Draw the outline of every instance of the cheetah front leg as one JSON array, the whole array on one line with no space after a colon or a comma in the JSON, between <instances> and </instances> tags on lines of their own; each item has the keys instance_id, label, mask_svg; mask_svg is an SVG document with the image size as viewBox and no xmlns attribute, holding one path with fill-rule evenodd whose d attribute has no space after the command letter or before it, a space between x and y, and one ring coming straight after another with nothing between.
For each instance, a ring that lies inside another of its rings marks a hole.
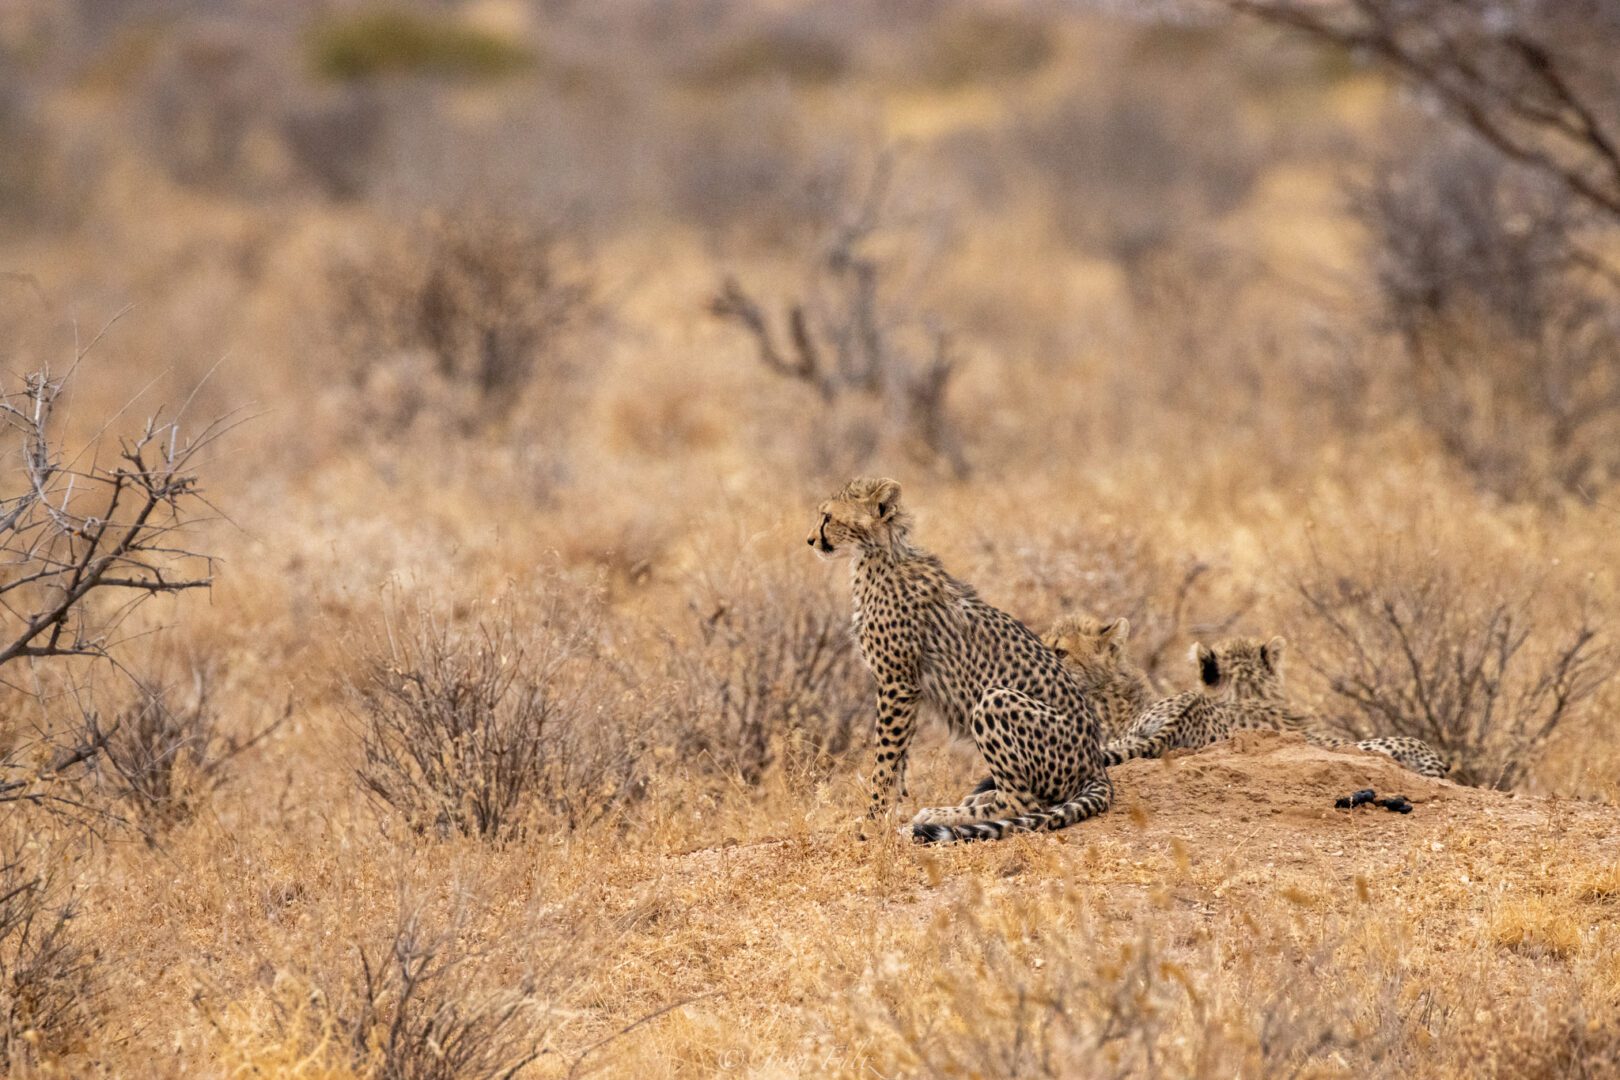
<instances>
[{"instance_id":1,"label":"cheetah front leg","mask_svg":"<svg viewBox=\"0 0 1620 1080\"><path fill-rule=\"evenodd\" d=\"M873 819L882 818L894 805L896 789L904 791L904 778L909 745L915 732L918 694L913 688L886 682L879 688L875 753L868 818Z\"/></svg>"},{"instance_id":2,"label":"cheetah front leg","mask_svg":"<svg viewBox=\"0 0 1620 1080\"><path fill-rule=\"evenodd\" d=\"M1136 758L1162 758L1170 749L1202 747L1213 740L1212 733L1200 730L1186 705L1178 703L1180 699L1167 699L1139 716L1129 731L1102 746L1105 766L1111 767Z\"/></svg>"}]
</instances>

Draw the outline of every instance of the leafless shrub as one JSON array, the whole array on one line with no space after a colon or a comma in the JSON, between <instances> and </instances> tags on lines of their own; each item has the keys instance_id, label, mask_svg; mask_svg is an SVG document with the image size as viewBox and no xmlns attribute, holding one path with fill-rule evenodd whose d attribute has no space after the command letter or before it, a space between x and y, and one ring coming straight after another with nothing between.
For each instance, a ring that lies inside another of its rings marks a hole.
<instances>
[{"instance_id":1,"label":"leafless shrub","mask_svg":"<svg viewBox=\"0 0 1620 1080\"><path fill-rule=\"evenodd\" d=\"M1504 1025L1500 1022L1465 1025L1453 1038L1459 1059L1491 1076L1555 1077L1567 1080L1595 1080L1620 1073L1620 1018L1612 1007L1589 1006L1577 999L1538 1003L1535 1020L1522 1025Z\"/></svg>"},{"instance_id":2,"label":"leafless shrub","mask_svg":"<svg viewBox=\"0 0 1620 1080\"><path fill-rule=\"evenodd\" d=\"M1142 78L1155 64L1167 72L1173 65L1150 54L1154 34L1195 34L1195 30L1141 30L1142 41L1128 69L1137 75L1100 87L1084 86L1043 113L1030 116L1017 129L1014 150L1045 184L1055 224L1071 244L1116 258L1132 274L1142 258L1174 246L1243 201L1265 161L1261 147L1230 104L1241 92L1227 64L1189 63L1183 54L1174 58L1174 78Z\"/></svg>"},{"instance_id":3,"label":"leafless shrub","mask_svg":"<svg viewBox=\"0 0 1620 1080\"><path fill-rule=\"evenodd\" d=\"M325 87L320 93L297 97L287 107L280 121L282 139L294 161L322 192L335 199L354 199L365 194L374 175L375 161L386 131L387 113L381 96L366 86Z\"/></svg>"},{"instance_id":4,"label":"leafless shrub","mask_svg":"<svg viewBox=\"0 0 1620 1080\"><path fill-rule=\"evenodd\" d=\"M1409 364L1409 398L1447 451L1488 488L1510 498L1572 490L1611 481L1620 469L1620 386L1614 341L1620 325L1620 270L1605 253L1620 233L1620 81L1609 59L1620 46L1620 23L1602 5L1450 4L1435 0L1225 0L1229 5L1384 63L1451 119L1452 131L1420 130L1422 148L1387 169L1359 195L1357 208L1373 234L1386 310L1401 336Z\"/></svg>"},{"instance_id":5,"label":"leafless shrub","mask_svg":"<svg viewBox=\"0 0 1620 1080\"><path fill-rule=\"evenodd\" d=\"M457 941L453 932L428 930L420 913L406 909L391 937L377 951L357 946L358 970L350 969L316 994L309 1014L282 1019L305 1027L303 1040L321 1047L333 1040L358 1074L389 1080L491 1080L513 1076L538 1057L546 1020L546 1004L539 995L539 980L531 973L510 988L491 990L477 974L476 956Z\"/></svg>"},{"instance_id":6,"label":"leafless shrub","mask_svg":"<svg viewBox=\"0 0 1620 1080\"><path fill-rule=\"evenodd\" d=\"M666 186L668 204L681 220L695 224L715 246L724 250L755 247L788 251L814 242L836 221L853 164L847 144L830 137L796 111L792 96L778 89L714 102L667 142L661 175Z\"/></svg>"},{"instance_id":7,"label":"leafless shrub","mask_svg":"<svg viewBox=\"0 0 1620 1080\"><path fill-rule=\"evenodd\" d=\"M50 140L36 117L33 103L25 85L13 72L17 64L8 57L0 74L0 144L7 146L8 151L0 161L0 222L19 225L24 217L37 211L45 196Z\"/></svg>"},{"instance_id":8,"label":"leafless shrub","mask_svg":"<svg viewBox=\"0 0 1620 1080\"><path fill-rule=\"evenodd\" d=\"M1427 741L1455 763L1451 776L1461 782L1507 790L1519 785L1536 763L1542 746L1561 726L1582 720L1594 695L1617 670L1617 657L1581 600L1555 610L1549 584L1515 567L1454 563L1383 548L1354 562L1329 562L1319 551L1295 585L1313 635L1305 660L1350 714L1339 721L1356 738L1382 734L1412 735Z\"/></svg>"},{"instance_id":9,"label":"leafless shrub","mask_svg":"<svg viewBox=\"0 0 1620 1080\"><path fill-rule=\"evenodd\" d=\"M75 820L86 820L102 816L84 798L84 786L89 777L91 765L105 749L108 733L96 726L93 720L76 731L65 733L38 729L19 738L16 732L4 731L8 744L0 757L0 807L7 807L6 813L23 805Z\"/></svg>"},{"instance_id":10,"label":"leafless shrub","mask_svg":"<svg viewBox=\"0 0 1620 1080\"><path fill-rule=\"evenodd\" d=\"M554 597L527 628L528 618L509 596L469 629L453 628L427 610L389 617L385 640L372 648L363 674L349 690L362 757L356 774L363 789L404 818L413 829L502 840L524 835L542 816L571 829L591 823L638 796L644 785L639 748L607 709L610 690L591 682L607 670L594 654L595 626L590 615Z\"/></svg>"},{"instance_id":11,"label":"leafless shrub","mask_svg":"<svg viewBox=\"0 0 1620 1080\"><path fill-rule=\"evenodd\" d=\"M829 84L844 75L850 66L849 44L823 25L821 14L812 9L792 16L760 23L702 52L683 72L684 82L709 91L735 90L739 85L774 79L810 86Z\"/></svg>"},{"instance_id":12,"label":"leafless shrub","mask_svg":"<svg viewBox=\"0 0 1620 1080\"><path fill-rule=\"evenodd\" d=\"M98 441L70 455L56 438L52 414L88 347L63 377L42 369L0 394L0 423L18 447L0 456L0 663L67 658L110 659L117 628L135 607L151 596L208 586L212 561L179 546L177 539L199 505L205 506L193 471L200 455L229 425L215 421L189 440L182 437L178 421L149 420L138 435L122 441L115 465L102 464ZM68 928L75 911L73 898L33 854L9 847L0 853L0 1061L21 1068L62 1051L88 1027L96 998L95 956L75 942ZM108 748L111 733L89 716L77 731L44 731L7 746L0 758L0 804L7 814L27 806L82 822L103 819L82 797L88 771Z\"/></svg>"},{"instance_id":13,"label":"leafless shrub","mask_svg":"<svg viewBox=\"0 0 1620 1080\"><path fill-rule=\"evenodd\" d=\"M142 126L153 157L175 180L188 185L242 190L260 187L266 179L254 156L254 139L277 104L282 89L273 69L242 29L223 20L203 19L167 37L153 65L140 102Z\"/></svg>"},{"instance_id":14,"label":"leafless shrub","mask_svg":"<svg viewBox=\"0 0 1620 1080\"><path fill-rule=\"evenodd\" d=\"M0 1065L21 1075L78 1045L85 1038L93 1022L99 994L94 954L84 948L71 933L71 922L77 911L76 901L48 868L55 860L32 855L19 845L9 844L0 853Z\"/></svg>"},{"instance_id":15,"label":"leafless shrub","mask_svg":"<svg viewBox=\"0 0 1620 1080\"><path fill-rule=\"evenodd\" d=\"M430 406L445 406L463 432L506 416L530 386L542 380L550 417L561 417L574 371L560 345L566 332L580 323L591 306L594 288L587 272L575 264L560 231L530 222L466 214L428 219L383 241L369 259L336 263L332 269L336 306L332 314L340 341L357 362L350 375L367 400L380 400L385 413L376 419L399 430ZM400 384L391 396L377 384L391 379ZM427 397L435 382L451 399ZM410 370L418 360L426 370Z\"/></svg>"},{"instance_id":16,"label":"leafless shrub","mask_svg":"<svg viewBox=\"0 0 1620 1080\"><path fill-rule=\"evenodd\" d=\"M958 365L947 333L932 319L922 320L927 351L906 347L898 313L886 304L883 284L884 264L867 250L869 242L882 227L881 214L891 175L892 160L881 158L870 187L834 235L815 265L811 298L786 303L784 325L775 324L759 301L734 277L728 277L708 307L712 314L745 330L753 340L759 361L772 373L800 383L816 393L827 415L853 418L861 409L878 414L871 423L840 428L840 473L858 469L882 450L897 447L919 462L942 466L959 479L969 471L961 433L946 407L946 398Z\"/></svg>"},{"instance_id":17,"label":"leafless shrub","mask_svg":"<svg viewBox=\"0 0 1620 1080\"><path fill-rule=\"evenodd\" d=\"M996 9L950 6L921 33L916 35L915 52L907 57L906 73L926 85L949 89L980 83L991 83L1029 76L1043 68L1057 52L1051 24L1013 9Z\"/></svg>"},{"instance_id":18,"label":"leafless shrub","mask_svg":"<svg viewBox=\"0 0 1620 1080\"><path fill-rule=\"evenodd\" d=\"M224 421L211 422L192 438L182 438L178 420L149 419L138 436L122 440L116 464L103 465L94 444L70 457L54 436L51 417L77 365L61 378L41 369L0 395L0 423L21 445L0 456L0 564L7 572L0 584L0 668L15 660L68 656L106 658L114 631L133 608L151 596L209 587L212 565L208 557L177 546L178 536L199 506L206 506L194 473L200 454L228 427Z\"/></svg>"},{"instance_id":19,"label":"leafless shrub","mask_svg":"<svg viewBox=\"0 0 1620 1080\"><path fill-rule=\"evenodd\" d=\"M1407 395L1447 452L1490 489L1511 497L1534 493L1545 477L1556 491L1607 481L1620 467L1620 387L1614 342L1620 329L1620 277L1609 276L1582 251L1583 220L1561 189L1532 169L1513 164L1474 142L1427 130L1422 150L1383 171L1357 194L1356 207L1372 236L1385 312L1404 346Z\"/></svg>"},{"instance_id":20,"label":"leafless shrub","mask_svg":"<svg viewBox=\"0 0 1620 1080\"><path fill-rule=\"evenodd\" d=\"M680 753L686 761L707 761L750 785L759 783L774 766L786 763L792 770L819 775L849 753L864 734L872 696L870 679L854 648L847 609L828 592L801 582L765 581L710 588L702 601L692 603L698 643L669 641L671 659L685 693L676 698Z\"/></svg>"},{"instance_id":21,"label":"leafless shrub","mask_svg":"<svg viewBox=\"0 0 1620 1080\"><path fill-rule=\"evenodd\" d=\"M105 748L99 763L115 797L129 804L149 827L166 827L189 819L211 794L231 779L230 767L238 756L260 743L285 721L291 709L244 736L227 733L211 693L212 673L201 665L191 672L191 686L183 692L173 685L135 680L133 700L123 707L108 725ZM98 731L101 722L93 720L86 727Z\"/></svg>"}]
</instances>

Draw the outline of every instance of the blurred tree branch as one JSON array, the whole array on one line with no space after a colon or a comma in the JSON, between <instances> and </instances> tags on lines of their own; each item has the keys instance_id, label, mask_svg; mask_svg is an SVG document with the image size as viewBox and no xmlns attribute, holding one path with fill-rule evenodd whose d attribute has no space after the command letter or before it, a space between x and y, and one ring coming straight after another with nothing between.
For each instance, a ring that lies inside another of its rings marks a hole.
<instances>
[{"instance_id":1,"label":"blurred tree branch","mask_svg":"<svg viewBox=\"0 0 1620 1080\"><path fill-rule=\"evenodd\" d=\"M1620 21L1587 3L1541 7L1517 0L1501 3L1454 0L1220 0L1228 8L1304 32L1329 43L1371 55L1432 96L1469 129L1506 156L1555 179L1585 205L1620 223L1620 124L1616 117L1620 80L1613 60L1620 43Z\"/></svg>"}]
</instances>

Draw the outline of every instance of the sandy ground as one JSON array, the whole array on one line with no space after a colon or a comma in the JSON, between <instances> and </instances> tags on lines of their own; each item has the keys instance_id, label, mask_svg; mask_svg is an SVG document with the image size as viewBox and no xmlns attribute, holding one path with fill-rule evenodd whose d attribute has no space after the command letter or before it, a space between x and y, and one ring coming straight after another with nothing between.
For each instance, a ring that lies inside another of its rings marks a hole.
<instances>
[{"instance_id":1,"label":"sandy ground","mask_svg":"<svg viewBox=\"0 0 1620 1080\"><path fill-rule=\"evenodd\" d=\"M853 833L762 839L664 856L655 882L623 880L608 893L657 895L618 952L627 983L645 991L638 1008L681 1006L620 1040L613 1059L623 1062L688 1039L684 1025L724 1029L741 1048L780 1039L784 1022L809 1033L860 1010L847 996L852 985L923 994L991 912L1010 911L1021 898L1058 897L1018 915L1085 932L1087 940L1045 940L1026 961L1038 976L1044 957L1085 967L1114 943L1152 935L1157 956L1218 987L1225 975L1218 957L1235 942L1276 950L1314 992L1345 981L1345 963L1389 964L1401 971L1402 1018L1440 1030L1448 1010L1474 1022L1487 1014L1463 1006L1474 978L1511 997L1514 980L1557 978L1544 968L1614 955L1607 926L1620 895L1613 854L1620 849L1620 811L1574 800L1505 794L1416 776L1377 754L1315 749L1296 736L1247 731L1226 743L1163 761L1134 761L1111 771L1118 792L1112 812L1059 833L1021 836L997 843L921 848L891 834L862 844ZM844 1031L826 1038L833 1054L826 1071L865 1075L929 1071L914 1057L863 1057L862 1042ZM1367 787L1409 797L1415 809L1404 815L1373 806L1336 810L1336 798ZM772 1067L739 1048L737 1060L707 1065L768 1075L792 1073L805 1059ZM1539 898L1554 891L1563 899L1543 910ZM923 769L952 765L940 754Z\"/></svg>"}]
</instances>

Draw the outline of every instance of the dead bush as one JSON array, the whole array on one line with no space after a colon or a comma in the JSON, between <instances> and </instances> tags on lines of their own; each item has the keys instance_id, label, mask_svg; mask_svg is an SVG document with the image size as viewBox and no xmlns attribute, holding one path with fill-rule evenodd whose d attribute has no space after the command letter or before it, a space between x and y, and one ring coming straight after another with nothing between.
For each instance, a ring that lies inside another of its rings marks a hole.
<instances>
[{"instance_id":1,"label":"dead bush","mask_svg":"<svg viewBox=\"0 0 1620 1080\"><path fill-rule=\"evenodd\" d=\"M918 82L940 89L956 89L974 84L999 82L1031 76L1051 61L1057 50L1050 24L1012 10L966 8L946 9L945 13L916 37L916 51L906 69Z\"/></svg>"},{"instance_id":2,"label":"dead bush","mask_svg":"<svg viewBox=\"0 0 1620 1080\"><path fill-rule=\"evenodd\" d=\"M0 563L8 569L0 585L0 667L31 668L33 694L43 702L53 679L62 678L72 661L114 660L119 628L135 609L152 597L210 587L213 563L209 556L185 549L183 535L195 516L211 510L194 472L209 446L231 426L220 420L185 438L178 418L166 422L153 415L134 436L122 439L116 453L107 452L101 433L81 448L68 447L57 432L56 410L98 336L81 349L66 373L37 370L0 392L0 426L11 448L0 453ZM45 716L33 732L3 731L8 743L0 754L0 805L27 805L86 822L104 816L84 803L83 783L96 758L106 750L110 731L88 714L70 731Z\"/></svg>"},{"instance_id":3,"label":"dead bush","mask_svg":"<svg viewBox=\"0 0 1620 1080\"><path fill-rule=\"evenodd\" d=\"M193 666L187 688L155 681L135 680L133 696L106 724L93 718L87 726L92 731L104 726L108 734L98 767L114 796L132 808L147 828L164 828L188 820L230 777L234 760L272 734L290 715L290 709L245 735L229 734L212 693L213 674L206 665Z\"/></svg>"},{"instance_id":4,"label":"dead bush","mask_svg":"<svg viewBox=\"0 0 1620 1080\"><path fill-rule=\"evenodd\" d=\"M44 854L35 842L25 846L11 841L0 853L0 1066L23 1075L82 1045L94 1021L100 988L94 968L96 957L73 936L71 924L77 910L76 899L53 870L60 860Z\"/></svg>"},{"instance_id":5,"label":"dead bush","mask_svg":"<svg viewBox=\"0 0 1620 1080\"><path fill-rule=\"evenodd\" d=\"M1620 1017L1613 1008L1594 1007L1566 999L1553 1003L1539 1002L1520 1025L1504 1025L1499 1017L1485 1010L1454 1036L1458 1059L1492 1077L1544 1077L1562 1080L1595 1080L1620 1074Z\"/></svg>"},{"instance_id":6,"label":"dead bush","mask_svg":"<svg viewBox=\"0 0 1620 1080\"><path fill-rule=\"evenodd\" d=\"M716 249L794 250L817 242L836 220L854 162L849 146L799 114L793 96L779 90L717 100L696 114L666 143L660 176L667 189L666 203L678 219L695 224Z\"/></svg>"},{"instance_id":7,"label":"dead bush","mask_svg":"<svg viewBox=\"0 0 1620 1080\"><path fill-rule=\"evenodd\" d=\"M85 786L91 774L92 765L105 748L108 733L95 726L93 720L76 731L62 731L45 722L30 730L8 724L0 730L5 745L0 754L0 805L9 813L20 806L32 807L53 815L83 822L98 818L102 815L85 800Z\"/></svg>"},{"instance_id":8,"label":"dead bush","mask_svg":"<svg viewBox=\"0 0 1620 1080\"><path fill-rule=\"evenodd\" d=\"M0 586L0 665L66 657L107 658L111 635L134 608L153 596L209 587L213 560L181 547L181 534L194 516L209 508L194 472L208 447L230 427L224 420L205 425L190 438L183 437L180 421L151 417L137 435L123 439L112 462L102 459L100 438L76 451L64 445L54 427L55 408L94 340L63 375L41 368L0 391L0 430L10 437L0 457L0 559L9 569ZM114 597L122 602L99 605L94 600Z\"/></svg>"},{"instance_id":9,"label":"dead bush","mask_svg":"<svg viewBox=\"0 0 1620 1080\"><path fill-rule=\"evenodd\" d=\"M453 428L465 434L508 416L530 388L537 388L538 422L560 424L568 412L578 371L562 346L566 333L584 321L592 305L594 285L559 229L530 222L469 213L423 219L411 228L383 237L367 257L337 261L332 268L335 334L351 362L349 376L375 423L397 434L426 412L443 413Z\"/></svg>"},{"instance_id":10,"label":"dead bush","mask_svg":"<svg viewBox=\"0 0 1620 1080\"><path fill-rule=\"evenodd\" d=\"M861 744L872 706L871 680L853 644L847 608L829 589L794 580L741 580L733 585L710 586L692 605L696 642L668 639L669 654L682 691L675 700L679 750L683 760L705 762L749 785L758 784L773 767L784 765L799 775L823 775Z\"/></svg>"},{"instance_id":11,"label":"dead bush","mask_svg":"<svg viewBox=\"0 0 1620 1080\"><path fill-rule=\"evenodd\" d=\"M312 993L272 998L272 1022L277 1038L305 1065L318 1061L338 1074L393 1080L489 1080L512 1077L540 1055L540 1043L550 1021L550 1006L541 994L544 973L525 972L513 985L492 989L480 955L457 938L458 927L432 928L421 912L405 906L394 929L373 945L355 945L352 964L336 964L313 979Z\"/></svg>"},{"instance_id":12,"label":"dead bush","mask_svg":"<svg viewBox=\"0 0 1620 1080\"><path fill-rule=\"evenodd\" d=\"M1609 59L1620 45L1620 22L1607 4L1584 2L1550 5L1529 3L1459 4L1443 0L1224 0L1228 7L1307 34L1336 48L1378 62L1419 91L1427 101L1505 158L1521 163L1558 184L1569 199L1602 216L1620 221L1620 154L1616 148L1615 121L1620 112L1620 79Z\"/></svg>"},{"instance_id":13,"label":"dead bush","mask_svg":"<svg viewBox=\"0 0 1620 1080\"><path fill-rule=\"evenodd\" d=\"M752 83L779 79L795 85L816 86L832 83L845 75L851 64L848 45L835 30L823 25L824 20L812 9L789 17L761 22L711 46L687 65L681 76L687 84L710 92L733 92Z\"/></svg>"},{"instance_id":14,"label":"dead bush","mask_svg":"<svg viewBox=\"0 0 1620 1080\"><path fill-rule=\"evenodd\" d=\"M1511 498L1608 483L1620 468L1620 351L1620 272L1605 266L1585 250L1588 221L1555 180L1527 166L1515 164L1467 137L1424 125L1413 139L1418 145L1357 190L1354 205L1370 234L1385 316L1400 338L1404 360L1402 394L1447 453L1488 489Z\"/></svg>"},{"instance_id":15,"label":"dead bush","mask_svg":"<svg viewBox=\"0 0 1620 1080\"><path fill-rule=\"evenodd\" d=\"M18 65L9 57L4 57L0 78L0 144L7 146L7 152L0 161L0 225L22 225L46 203L51 151L50 140L43 126L36 117L36 107L23 80L17 77L14 70Z\"/></svg>"},{"instance_id":16,"label":"dead bush","mask_svg":"<svg viewBox=\"0 0 1620 1080\"><path fill-rule=\"evenodd\" d=\"M1328 560L1319 550L1296 584L1302 615L1312 634L1304 660L1347 713L1338 722L1358 739L1385 734L1418 736L1454 762L1452 777L1460 782L1506 790L1518 786L1534 768L1545 743L1561 726L1584 721L1595 692L1616 672L1617 658L1583 599L1516 565L1497 565L1480 558L1445 559L1384 547Z\"/></svg>"},{"instance_id":17,"label":"dead bush","mask_svg":"<svg viewBox=\"0 0 1620 1080\"><path fill-rule=\"evenodd\" d=\"M286 87L273 62L243 28L224 18L193 20L162 39L138 100L138 123L151 158L176 181L187 185L244 192L264 189L269 180L257 140L267 132L266 121L285 95Z\"/></svg>"},{"instance_id":18,"label":"dead bush","mask_svg":"<svg viewBox=\"0 0 1620 1080\"><path fill-rule=\"evenodd\" d=\"M882 452L897 452L920 464L942 468L959 479L970 471L961 430L947 407L947 395L959 365L948 334L934 317L911 317L888 293L884 283L892 270L870 250L873 236L881 231L893 164L886 156L878 162L867 191L850 203L844 219L814 264L807 296L785 303L785 317L776 321L735 276L728 276L709 305L710 313L739 327L752 338L758 360L769 372L807 387L822 406L812 424L818 446L813 457L831 473L846 475L860 470Z\"/></svg>"},{"instance_id":19,"label":"dead bush","mask_svg":"<svg viewBox=\"0 0 1620 1080\"><path fill-rule=\"evenodd\" d=\"M297 95L289 103L280 121L281 135L289 154L300 170L320 191L335 199L356 199L365 195L376 176L376 161L386 136L388 115L384 98L366 85L322 88L321 92Z\"/></svg>"},{"instance_id":20,"label":"dead bush","mask_svg":"<svg viewBox=\"0 0 1620 1080\"><path fill-rule=\"evenodd\" d=\"M643 787L641 748L615 711L612 671L596 652L596 623L590 607L554 596L532 614L508 596L469 627L455 627L425 608L390 614L383 638L368 649L363 674L349 687L353 727L359 741L358 779L363 789L400 816L416 831L504 840L524 835L542 819L571 829L589 824L638 797Z\"/></svg>"}]
</instances>

